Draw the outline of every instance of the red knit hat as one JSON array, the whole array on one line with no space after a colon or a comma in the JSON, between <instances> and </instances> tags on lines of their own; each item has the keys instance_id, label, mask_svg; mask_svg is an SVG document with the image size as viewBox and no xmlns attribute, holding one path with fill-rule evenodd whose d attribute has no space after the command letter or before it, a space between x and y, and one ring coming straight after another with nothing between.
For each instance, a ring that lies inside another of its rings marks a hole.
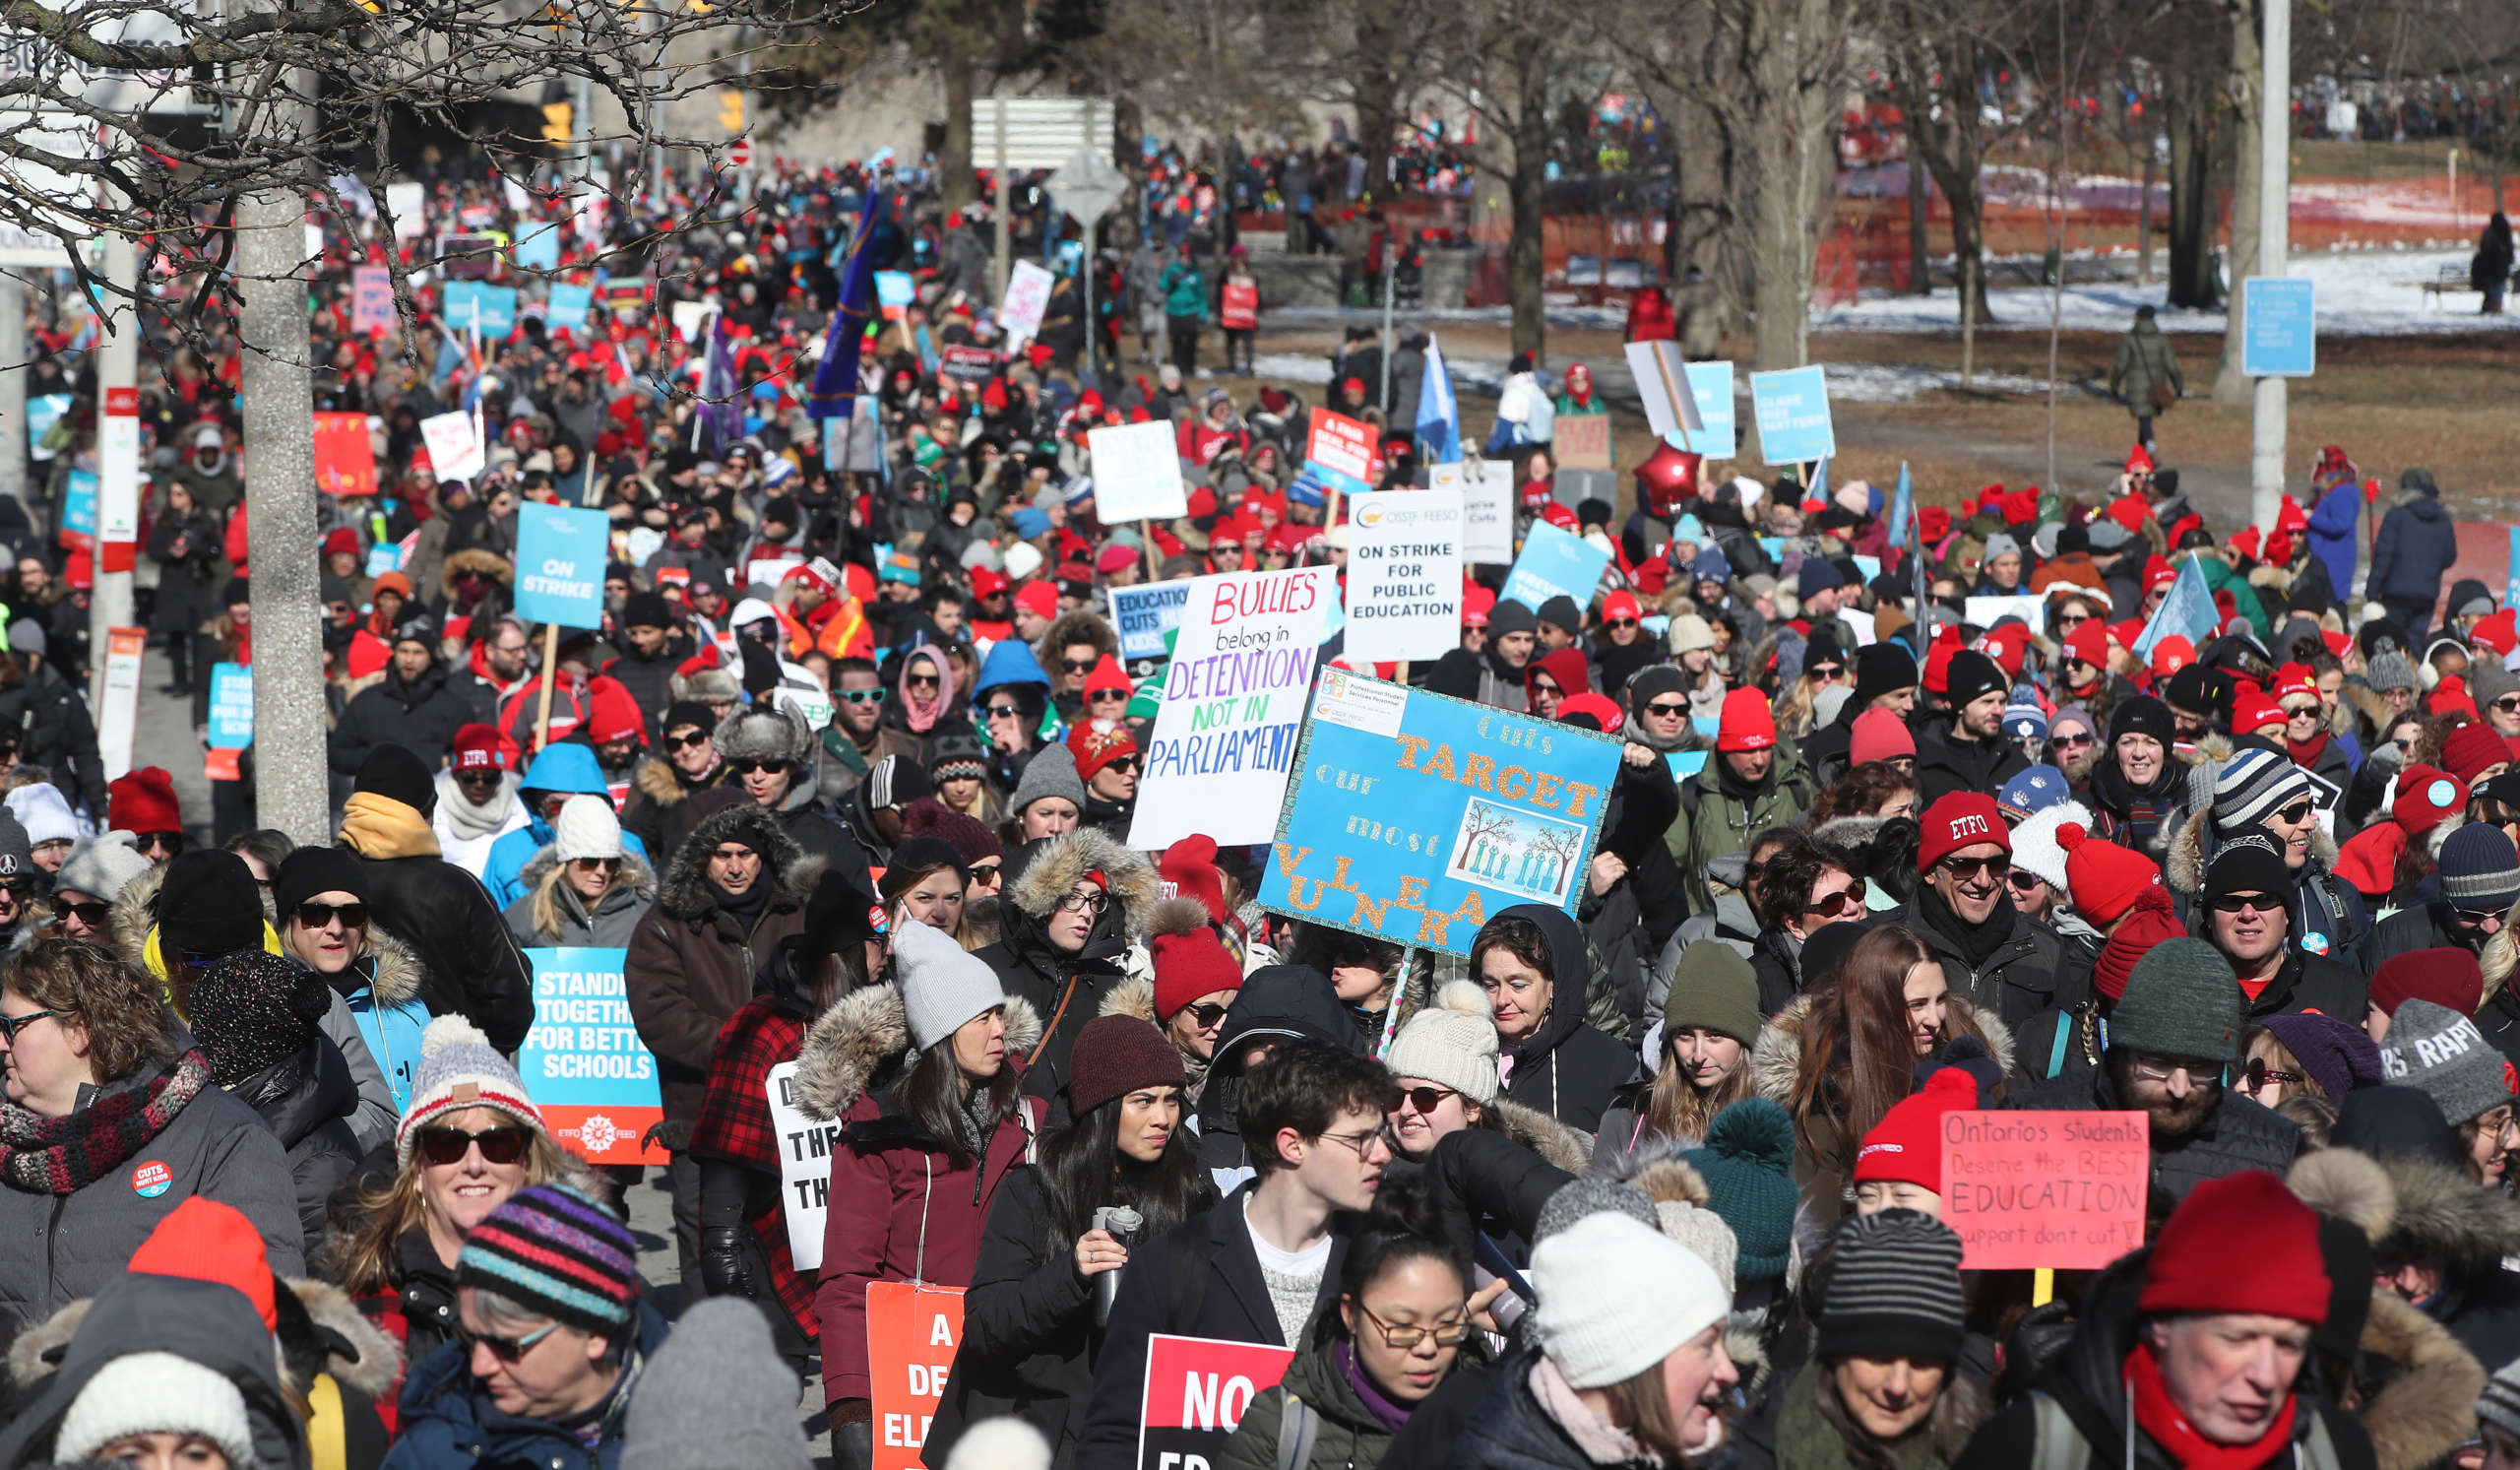
<instances>
[{"instance_id":1,"label":"red knit hat","mask_svg":"<svg viewBox=\"0 0 2520 1470\"><path fill-rule=\"evenodd\" d=\"M2332 1289L2319 1243L2319 1217L2273 1174L2251 1170L2199 1183L2180 1203L2156 1238L2138 1306L2148 1315L2187 1312L2264 1314L2285 1317L2316 1325L2326 1318Z\"/></svg>"},{"instance_id":2,"label":"red knit hat","mask_svg":"<svg viewBox=\"0 0 2520 1470\"><path fill-rule=\"evenodd\" d=\"M500 733L487 724L469 723L459 728L451 749L450 770L457 772L487 769L503 770L507 766Z\"/></svg>"},{"instance_id":3,"label":"red knit hat","mask_svg":"<svg viewBox=\"0 0 2520 1470\"><path fill-rule=\"evenodd\" d=\"M1204 907L1213 923L1225 925L1231 916L1226 905L1221 875L1216 865L1218 847L1213 839L1202 834L1192 834L1177 840L1166 849L1158 865L1163 897L1195 899Z\"/></svg>"},{"instance_id":4,"label":"red knit hat","mask_svg":"<svg viewBox=\"0 0 2520 1470\"><path fill-rule=\"evenodd\" d=\"M149 766L134 770L108 784L108 829L139 833L180 831L183 824L170 773L160 767Z\"/></svg>"},{"instance_id":5,"label":"red knit hat","mask_svg":"<svg viewBox=\"0 0 2520 1470\"><path fill-rule=\"evenodd\" d=\"M1875 708L1858 715L1852 726L1849 759L1851 766L1905 756L1912 757L1917 753L1914 737L1904 720L1894 709Z\"/></svg>"},{"instance_id":6,"label":"red knit hat","mask_svg":"<svg viewBox=\"0 0 2520 1470\"><path fill-rule=\"evenodd\" d=\"M2008 624L1990 629L1978 640L1975 648L1993 660L2009 678L2018 678L2026 660L2029 630L2021 624Z\"/></svg>"},{"instance_id":7,"label":"red knit hat","mask_svg":"<svg viewBox=\"0 0 2520 1470\"><path fill-rule=\"evenodd\" d=\"M1097 1016L1080 1031L1072 1053L1067 1087L1072 1114L1080 1118L1102 1104L1140 1088L1166 1085L1187 1090L1187 1080L1178 1052L1157 1028L1139 1017L1115 1014Z\"/></svg>"},{"instance_id":8,"label":"red knit hat","mask_svg":"<svg viewBox=\"0 0 2520 1470\"><path fill-rule=\"evenodd\" d=\"M1240 969L1231 960L1215 929L1203 927L1184 932L1156 934L1150 943L1155 974L1155 1008L1158 1019L1166 1023L1183 1008L1201 996L1221 991L1238 991L1244 981Z\"/></svg>"},{"instance_id":9,"label":"red knit hat","mask_svg":"<svg viewBox=\"0 0 2520 1470\"><path fill-rule=\"evenodd\" d=\"M247 1296L267 1327L276 1329L278 1320L274 1278L261 1234L248 1218L233 1206L194 1194L165 1216L128 1260L127 1267L132 1272L206 1281L232 1287Z\"/></svg>"},{"instance_id":10,"label":"red knit hat","mask_svg":"<svg viewBox=\"0 0 2520 1470\"><path fill-rule=\"evenodd\" d=\"M2287 717L2276 699L2253 687L2243 686L2235 696L2231 728L2236 735L2249 735L2270 724L2281 726L2287 722Z\"/></svg>"},{"instance_id":11,"label":"red knit hat","mask_svg":"<svg viewBox=\"0 0 2520 1470\"><path fill-rule=\"evenodd\" d=\"M1928 871L1943 858L1960 849L1992 842L2008 855L2012 852L2008 828L1993 797L1974 791L1950 793L1933 802L1920 817L1920 847L1918 863L1920 874Z\"/></svg>"},{"instance_id":12,"label":"red knit hat","mask_svg":"<svg viewBox=\"0 0 2520 1470\"><path fill-rule=\"evenodd\" d=\"M1717 746L1718 752L1742 752L1774 748L1777 742L1777 727L1765 695L1758 688L1745 686L1729 691L1722 706Z\"/></svg>"},{"instance_id":13,"label":"red knit hat","mask_svg":"<svg viewBox=\"0 0 2520 1470\"><path fill-rule=\"evenodd\" d=\"M588 723L588 738L598 744L621 740L634 740L644 746L646 719L635 698L624 684L607 675L598 675L589 680L587 687L591 707Z\"/></svg>"},{"instance_id":14,"label":"red knit hat","mask_svg":"<svg viewBox=\"0 0 2520 1470\"><path fill-rule=\"evenodd\" d=\"M2488 727L2477 723L2460 725L2444 739L2442 751L2443 763L2457 779L2472 786L2482 772L2491 765L2508 762L2513 758L2510 746Z\"/></svg>"},{"instance_id":15,"label":"red knit hat","mask_svg":"<svg viewBox=\"0 0 2520 1470\"><path fill-rule=\"evenodd\" d=\"M2515 646L2520 646L2520 626L2515 626L2515 610L2510 607L2504 607L2471 625L2468 635L2471 644L2488 649L2497 655L2508 655Z\"/></svg>"},{"instance_id":16,"label":"red knit hat","mask_svg":"<svg viewBox=\"0 0 2520 1470\"><path fill-rule=\"evenodd\" d=\"M2400 1004L2410 998L2426 1000L2452 1010L2462 1016L2474 1016L2484 997L2484 979L2479 956L2462 947L2446 946L2402 953L2382 963L2372 975L2368 995L2370 1006L2392 1016Z\"/></svg>"},{"instance_id":17,"label":"red knit hat","mask_svg":"<svg viewBox=\"0 0 2520 1470\"><path fill-rule=\"evenodd\" d=\"M1056 589L1048 582L1036 580L1025 583L1013 598L1013 606L1042 618L1054 618L1058 612Z\"/></svg>"},{"instance_id":18,"label":"red knit hat","mask_svg":"<svg viewBox=\"0 0 2520 1470\"><path fill-rule=\"evenodd\" d=\"M2315 673L2306 664L2287 663L2278 671L2269 694L2279 701L2296 696L2320 697Z\"/></svg>"},{"instance_id":19,"label":"red knit hat","mask_svg":"<svg viewBox=\"0 0 2520 1470\"><path fill-rule=\"evenodd\" d=\"M1939 1194L1942 1190L1942 1120L1948 1112L1976 1110L1980 1105L1977 1080L1964 1067L1953 1065L1936 1069L1919 1092L1895 1105L1863 1138L1853 1174L1853 1182L1883 1182L1912 1183Z\"/></svg>"},{"instance_id":20,"label":"red knit hat","mask_svg":"<svg viewBox=\"0 0 2520 1470\"><path fill-rule=\"evenodd\" d=\"M2090 619L2078 625L2063 641L2065 654L2070 659L2076 659L2105 671L2108 666L2108 636L2106 627L2096 619Z\"/></svg>"},{"instance_id":21,"label":"red knit hat","mask_svg":"<svg viewBox=\"0 0 2520 1470\"><path fill-rule=\"evenodd\" d=\"M2139 854L2107 841L2096 839L2080 823L2066 822L2057 827L2057 844L2064 850L2067 884L2076 913L2094 927L2105 927L2155 895L2163 909L2171 907L2160 867Z\"/></svg>"},{"instance_id":22,"label":"red knit hat","mask_svg":"<svg viewBox=\"0 0 2520 1470\"><path fill-rule=\"evenodd\" d=\"M2135 965L2153 946L2172 938L2181 937L2186 932L2165 907L2141 906L2128 915L2109 936L2093 971L2094 988L2112 1003L2123 994Z\"/></svg>"},{"instance_id":23,"label":"red knit hat","mask_svg":"<svg viewBox=\"0 0 2520 1470\"><path fill-rule=\"evenodd\" d=\"M2194 663L2196 656L2192 642L2183 635L2173 634L2158 640L2153 647L2150 668L2156 678L2164 678Z\"/></svg>"},{"instance_id":24,"label":"red knit hat","mask_svg":"<svg viewBox=\"0 0 2520 1470\"><path fill-rule=\"evenodd\" d=\"M2420 764L2408 768L2399 778L2397 795L2391 809L2392 817L2410 838L2423 836L2446 819L2462 812L2470 797L2466 783L2434 767Z\"/></svg>"},{"instance_id":25,"label":"red knit hat","mask_svg":"<svg viewBox=\"0 0 2520 1470\"><path fill-rule=\"evenodd\" d=\"M1575 716L1589 716L1599 730L1606 734L1618 734L1624 723L1625 715L1615 702L1604 695L1587 692L1570 696L1561 702L1557 719L1570 722Z\"/></svg>"},{"instance_id":26,"label":"red knit hat","mask_svg":"<svg viewBox=\"0 0 2520 1470\"><path fill-rule=\"evenodd\" d=\"M1102 656L1084 683L1083 690L1089 697L1098 690L1117 689L1125 693L1134 693L1134 688L1124 671L1114 656L1106 654Z\"/></svg>"},{"instance_id":27,"label":"red knit hat","mask_svg":"<svg viewBox=\"0 0 2520 1470\"><path fill-rule=\"evenodd\" d=\"M1922 673L1921 684L1927 692L1946 693L1948 686L1948 670L1952 659L1959 650L1957 645L1937 641L1928 652Z\"/></svg>"},{"instance_id":28,"label":"red knit hat","mask_svg":"<svg viewBox=\"0 0 2520 1470\"><path fill-rule=\"evenodd\" d=\"M2437 715L2458 711L2466 713L2472 720L2482 718L2462 674L2445 675L2427 698L2426 708L2427 713Z\"/></svg>"},{"instance_id":29,"label":"red knit hat","mask_svg":"<svg viewBox=\"0 0 2520 1470\"><path fill-rule=\"evenodd\" d=\"M1120 758L1137 753L1137 746L1125 726L1110 721L1083 721L1070 730L1067 744L1076 764L1080 781L1090 781L1102 769Z\"/></svg>"}]
</instances>

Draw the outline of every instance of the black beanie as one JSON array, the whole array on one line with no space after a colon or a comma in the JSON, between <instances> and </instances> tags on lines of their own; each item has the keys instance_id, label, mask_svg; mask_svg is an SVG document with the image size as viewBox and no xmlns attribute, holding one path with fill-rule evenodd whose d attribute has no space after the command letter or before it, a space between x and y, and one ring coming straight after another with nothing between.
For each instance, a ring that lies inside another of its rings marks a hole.
<instances>
[{"instance_id":1,"label":"black beanie","mask_svg":"<svg viewBox=\"0 0 2520 1470\"><path fill-rule=\"evenodd\" d=\"M1964 649L1955 653L1948 666L1946 675L1947 701L1954 711L1963 710L1973 701L1989 693L2001 693L2008 690L2009 683L2000 666L1985 654L1970 649Z\"/></svg>"},{"instance_id":2,"label":"black beanie","mask_svg":"<svg viewBox=\"0 0 2520 1470\"><path fill-rule=\"evenodd\" d=\"M362 862L347 849L310 846L294 849L273 874L274 906L284 922L290 912L319 893L348 892L364 904L371 899Z\"/></svg>"},{"instance_id":3,"label":"black beanie","mask_svg":"<svg viewBox=\"0 0 2520 1470\"><path fill-rule=\"evenodd\" d=\"M2174 722L2171 708L2161 700L2149 695L2138 695L2120 702L2112 713L2108 737L2112 747L2120 735L2138 734L2152 736L2168 748L2174 741Z\"/></svg>"},{"instance_id":4,"label":"black beanie","mask_svg":"<svg viewBox=\"0 0 2520 1470\"><path fill-rule=\"evenodd\" d=\"M1510 599L1499 599L1489 614L1488 632L1492 641L1512 633L1537 633L1538 620L1534 612L1521 602Z\"/></svg>"},{"instance_id":5,"label":"black beanie","mask_svg":"<svg viewBox=\"0 0 2520 1470\"><path fill-rule=\"evenodd\" d=\"M259 887L243 859L228 851L195 849L179 854L167 863L154 910L160 932L160 948L170 966L184 955L220 955L261 947L264 926Z\"/></svg>"},{"instance_id":6,"label":"black beanie","mask_svg":"<svg viewBox=\"0 0 2520 1470\"><path fill-rule=\"evenodd\" d=\"M895 850L882 878L882 894L887 903L898 898L915 874L940 865L949 866L959 873L969 874L960 854L948 841L932 836L911 837Z\"/></svg>"},{"instance_id":7,"label":"black beanie","mask_svg":"<svg viewBox=\"0 0 2520 1470\"><path fill-rule=\"evenodd\" d=\"M1583 613L1570 596L1560 594L1544 600L1538 611L1539 620L1555 625L1571 633L1580 632L1583 624Z\"/></svg>"},{"instance_id":8,"label":"black beanie","mask_svg":"<svg viewBox=\"0 0 2520 1470\"><path fill-rule=\"evenodd\" d=\"M307 1050L331 1001L329 989L319 973L294 961L257 948L231 953L209 968L195 984L189 995L189 1026L219 1087L231 1087Z\"/></svg>"},{"instance_id":9,"label":"black beanie","mask_svg":"<svg viewBox=\"0 0 2520 1470\"><path fill-rule=\"evenodd\" d=\"M432 816L436 799L433 775L412 751L394 743L375 746L354 777L354 793L368 794L399 801L414 809L424 820Z\"/></svg>"},{"instance_id":10,"label":"black beanie","mask_svg":"<svg viewBox=\"0 0 2520 1470\"><path fill-rule=\"evenodd\" d=\"M2294 882L2283 855L2284 844L2261 826L2251 825L2224 838L2204 875L2202 896L2209 902L2233 893L2255 893L2273 898L2288 905Z\"/></svg>"},{"instance_id":11,"label":"black beanie","mask_svg":"<svg viewBox=\"0 0 2520 1470\"><path fill-rule=\"evenodd\" d=\"M1902 689L1918 687L1920 680L1916 660L1905 648L1884 640L1858 650L1856 658L1856 679L1848 707L1858 713L1870 707L1873 699Z\"/></svg>"},{"instance_id":12,"label":"black beanie","mask_svg":"<svg viewBox=\"0 0 2520 1470\"><path fill-rule=\"evenodd\" d=\"M625 629L636 626L648 626L669 631L675 624L671 609L663 597L656 592L636 592L626 599L616 624Z\"/></svg>"},{"instance_id":13,"label":"black beanie","mask_svg":"<svg viewBox=\"0 0 2520 1470\"><path fill-rule=\"evenodd\" d=\"M2184 666L2174 672L2164 687L2163 696L2171 706L2209 719L2227 719L2232 690L2228 673L2199 663Z\"/></svg>"},{"instance_id":14,"label":"black beanie","mask_svg":"<svg viewBox=\"0 0 2520 1470\"><path fill-rule=\"evenodd\" d=\"M659 729L661 733L668 733L679 727L687 725L695 727L704 733L714 733L719 720L708 705L695 700L679 700L669 706Z\"/></svg>"}]
</instances>

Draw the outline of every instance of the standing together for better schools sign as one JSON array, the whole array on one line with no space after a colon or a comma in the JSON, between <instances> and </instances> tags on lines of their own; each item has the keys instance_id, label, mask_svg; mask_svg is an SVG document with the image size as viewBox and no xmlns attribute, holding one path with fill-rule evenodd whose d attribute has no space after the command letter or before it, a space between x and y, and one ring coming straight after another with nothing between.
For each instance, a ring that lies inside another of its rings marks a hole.
<instances>
[{"instance_id":1,"label":"standing together for better schools sign","mask_svg":"<svg viewBox=\"0 0 2520 1470\"><path fill-rule=\"evenodd\" d=\"M601 625L604 572L608 554L610 522L602 511L556 507L529 501L519 505L517 571L514 610L528 621L556 623L563 627L594 628Z\"/></svg>"},{"instance_id":2,"label":"standing together for better schools sign","mask_svg":"<svg viewBox=\"0 0 2520 1470\"><path fill-rule=\"evenodd\" d=\"M1254 1398L1281 1381L1294 1355L1290 1348L1153 1333L1148 1338L1137 1470L1209 1470L1221 1461L1224 1449Z\"/></svg>"},{"instance_id":3,"label":"standing together for better schools sign","mask_svg":"<svg viewBox=\"0 0 2520 1470\"><path fill-rule=\"evenodd\" d=\"M1354 499L1345 616L1345 651L1350 658L1371 662L1435 659L1459 645L1462 590L1462 496L1458 490L1370 491Z\"/></svg>"},{"instance_id":4,"label":"standing together for better schools sign","mask_svg":"<svg viewBox=\"0 0 2520 1470\"><path fill-rule=\"evenodd\" d=\"M533 970L536 1019L517 1056L518 1071L555 1137L590 1162L600 1164L667 1164L667 1150L642 1141L662 1117L660 1077L655 1058L640 1039L626 997L624 979L625 948L533 947L524 950Z\"/></svg>"},{"instance_id":5,"label":"standing together for better schools sign","mask_svg":"<svg viewBox=\"0 0 2520 1470\"><path fill-rule=\"evenodd\" d=\"M1551 597L1562 594L1571 598L1580 609L1590 608L1610 560L1610 550L1544 521L1535 521L1526 538L1520 557L1516 560L1500 596L1536 610Z\"/></svg>"},{"instance_id":6,"label":"standing together for better schools sign","mask_svg":"<svg viewBox=\"0 0 2520 1470\"><path fill-rule=\"evenodd\" d=\"M878 1281L866 1286L865 1310L874 1434L873 1470L920 1470L923 1444L951 1372L963 1326L964 1291L911 1282Z\"/></svg>"},{"instance_id":7,"label":"standing together for better schools sign","mask_svg":"<svg viewBox=\"0 0 2520 1470\"><path fill-rule=\"evenodd\" d=\"M1621 741L1616 737L1329 669L1321 674L1262 887L1263 907L1299 920L1406 944L1465 955L1480 926L1503 908L1535 902L1572 911L1619 765Z\"/></svg>"},{"instance_id":8,"label":"standing together for better schools sign","mask_svg":"<svg viewBox=\"0 0 2520 1470\"><path fill-rule=\"evenodd\" d=\"M1833 459L1835 448L1832 416L1823 367L1813 365L1799 368L1751 374L1750 383L1763 463L1771 467Z\"/></svg>"},{"instance_id":9,"label":"standing together for better schools sign","mask_svg":"<svg viewBox=\"0 0 2520 1470\"><path fill-rule=\"evenodd\" d=\"M1112 618L1122 661L1167 658L1166 638L1178 627L1191 591L1188 582L1172 582L1140 587L1116 588L1110 591Z\"/></svg>"},{"instance_id":10,"label":"standing together for better schools sign","mask_svg":"<svg viewBox=\"0 0 2520 1470\"><path fill-rule=\"evenodd\" d=\"M1128 842L1133 848L1155 851L1195 832L1225 846L1264 843L1272 837L1294 757L1307 688L1337 588L1333 568L1311 567L1282 571L1218 575L1190 580L1171 658L1166 668Z\"/></svg>"},{"instance_id":11,"label":"standing together for better schools sign","mask_svg":"<svg viewBox=\"0 0 2520 1470\"><path fill-rule=\"evenodd\" d=\"M2141 1111L2007 1112L1965 1111L1946 1114L1941 1124L1943 1220L1962 1237L1964 1269L2094 1269L2103 1267L2143 1244L2149 1171L2149 1116Z\"/></svg>"}]
</instances>

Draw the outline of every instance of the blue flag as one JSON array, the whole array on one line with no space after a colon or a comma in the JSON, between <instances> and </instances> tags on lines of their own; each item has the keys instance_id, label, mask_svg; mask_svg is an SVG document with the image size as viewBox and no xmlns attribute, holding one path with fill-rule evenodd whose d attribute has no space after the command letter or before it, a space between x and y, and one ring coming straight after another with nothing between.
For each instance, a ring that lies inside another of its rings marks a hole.
<instances>
[{"instance_id":1,"label":"blue flag","mask_svg":"<svg viewBox=\"0 0 2520 1470\"><path fill-rule=\"evenodd\" d=\"M1414 431L1423 462L1428 465L1459 464L1464 462L1457 401L1437 344L1430 340L1426 351L1424 372Z\"/></svg>"},{"instance_id":2,"label":"blue flag","mask_svg":"<svg viewBox=\"0 0 2520 1470\"><path fill-rule=\"evenodd\" d=\"M881 189L870 189L858 224L837 269L841 284L839 302L823 352L808 388L805 410L815 419L849 418L858 392L858 374L865 329L875 310L875 257L868 247L876 229L882 199Z\"/></svg>"},{"instance_id":3,"label":"blue flag","mask_svg":"<svg viewBox=\"0 0 2520 1470\"><path fill-rule=\"evenodd\" d=\"M743 407L723 311L712 320L709 346L700 392L702 400L697 415L698 449L714 458L723 458L728 448L743 437Z\"/></svg>"},{"instance_id":4,"label":"blue flag","mask_svg":"<svg viewBox=\"0 0 2520 1470\"><path fill-rule=\"evenodd\" d=\"M2156 609L2132 651L2138 659L2149 661L2155 645L2168 636L2176 635L2188 638L2199 649L2220 624L2220 614L2195 553L2190 551L2179 563L2177 579L2163 604Z\"/></svg>"}]
</instances>

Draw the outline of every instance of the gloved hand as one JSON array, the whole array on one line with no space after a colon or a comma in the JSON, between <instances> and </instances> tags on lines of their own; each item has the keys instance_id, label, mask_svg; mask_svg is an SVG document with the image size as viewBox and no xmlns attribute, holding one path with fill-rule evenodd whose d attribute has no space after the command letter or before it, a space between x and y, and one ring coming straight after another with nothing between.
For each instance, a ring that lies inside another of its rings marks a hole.
<instances>
[{"instance_id":1,"label":"gloved hand","mask_svg":"<svg viewBox=\"0 0 2520 1470\"><path fill-rule=\"evenodd\" d=\"M871 1417L862 1417L850 1422L835 1422L832 1427L833 1460L836 1470L873 1470L873 1429Z\"/></svg>"},{"instance_id":2,"label":"gloved hand","mask_svg":"<svg viewBox=\"0 0 2520 1470\"><path fill-rule=\"evenodd\" d=\"M710 1296L756 1298L758 1294L752 1275L740 1226L704 1227L700 1240L700 1262L704 1284Z\"/></svg>"},{"instance_id":3,"label":"gloved hand","mask_svg":"<svg viewBox=\"0 0 2520 1470\"><path fill-rule=\"evenodd\" d=\"M2076 1330L2077 1323L2065 1304L2053 1301L2033 1309L2015 1323L2005 1356L2003 1392L2009 1398L2027 1390L2063 1349Z\"/></svg>"}]
</instances>

